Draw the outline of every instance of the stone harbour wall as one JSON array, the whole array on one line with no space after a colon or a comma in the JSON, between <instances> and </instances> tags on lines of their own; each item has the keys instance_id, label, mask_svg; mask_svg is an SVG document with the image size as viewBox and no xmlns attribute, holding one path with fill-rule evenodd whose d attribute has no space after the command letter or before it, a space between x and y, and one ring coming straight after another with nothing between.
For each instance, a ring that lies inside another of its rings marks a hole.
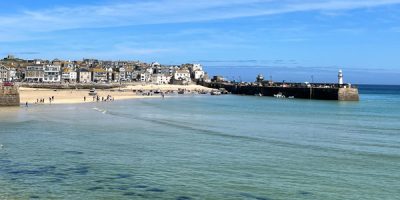
<instances>
[{"instance_id":1,"label":"stone harbour wall","mask_svg":"<svg viewBox=\"0 0 400 200\"><path fill-rule=\"evenodd\" d=\"M285 87L269 86L247 85L227 84L219 83L202 84L207 87L219 89L220 88L224 88L233 94L252 95L256 95L260 94L263 96L273 96L279 93L287 97L291 96L295 98L309 99L326 100L352 101L359 101L359 93L357 88L327 88L317 87L313 88L303 87Z\"/></svg>"},{"instance_id":2,"label":"stone harbour wall","mask_svg":"<svg viewBox=\"0 0 400 200\"><path fill-rule=\"evenodd\" d=\"M18 89L16 86L0 86L0 106L20 106L20 97Z\"/></svg>"},{"instance_id":3,"label":"stone harbour wall","mask_svg":"<svg viewBox=\"0 0 400 200\"><path fill-rule=\"evenodd\" d=\"M359 101L359 93L357 88L339 88L338 95L338 100L343 101Z\"/></svg>"}]
</instances>

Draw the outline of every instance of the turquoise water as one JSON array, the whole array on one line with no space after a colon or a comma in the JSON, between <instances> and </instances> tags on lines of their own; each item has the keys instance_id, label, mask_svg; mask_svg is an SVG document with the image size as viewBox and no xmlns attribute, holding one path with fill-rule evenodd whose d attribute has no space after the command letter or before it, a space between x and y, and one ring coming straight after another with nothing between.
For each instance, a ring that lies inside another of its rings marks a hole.
<instances>
[{"instance_id":1,"label":"turquoise water","mask_svg":"<svg viewBox=\"0 0 400 200\"><path fill-rule=\"evenodd\" d=\"M110 103L75 105L53 105L0 109L0 199L214 199L400 199L400 87L393 87L389 89L365 86L361 90L361 102L349 102L323 101L244 96L193 96L138 100L129 100Z\"/></svg>"}]
</instances>

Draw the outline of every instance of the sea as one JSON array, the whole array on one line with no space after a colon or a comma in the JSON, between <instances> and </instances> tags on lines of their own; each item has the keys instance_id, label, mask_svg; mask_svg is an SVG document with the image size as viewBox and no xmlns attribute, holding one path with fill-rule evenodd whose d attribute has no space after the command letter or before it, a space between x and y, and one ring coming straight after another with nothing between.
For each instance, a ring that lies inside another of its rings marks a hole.
<instances>
[{"instance_id":1,"label":"sea","mask_svg":"<svg viewBox=\"0 0 400 200\"><path fill-rule=\"evenodd\" d=\"M0 108L0 199L164 199L179 200L202 199L238 199L261 200L288 199L400 199L400 86L386 86L360 85L360 102L327 101L232 95L211 96L207 95L187 95L162 98L126 100L113 102L63 105L33 105L29 107L9 108Z\"/></svg>"}]
</instances>

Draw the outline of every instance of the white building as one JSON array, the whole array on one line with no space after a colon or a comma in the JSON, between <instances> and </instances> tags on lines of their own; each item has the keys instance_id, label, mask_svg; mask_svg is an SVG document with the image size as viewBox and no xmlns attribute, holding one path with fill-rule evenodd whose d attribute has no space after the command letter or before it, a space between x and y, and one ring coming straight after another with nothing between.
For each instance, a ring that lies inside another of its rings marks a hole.
<instances>
[{"instance_id":1,"label":"white building","mask_svg":"<svg viewBox=\"0 0 400 200\"><path fill-rule=\"evenodd\" d=\"M57 65L45 65L44 70L44 75L43 82L51 82L49 83L57 82L61 82L61 75L60 70L61 72L61 66Z\"/></svg>"},{"instance_id":2,"label":"white building","mask_svg":"<svg viewBox=\"0 0 400 200\"><path fill-rule=\"evenodd\" d=\"M177 80L183 80L190 81L190 74L189 70L183 69L178 69L180 70L176 70L174 73L174 79Z\"/></svg>"},{"instance_id":3,"label":"white building","mask_svg":"<svg viewBox=\"0 0 400 200\"><path fill-rule=\"evenodd\" d=\"M167 84L169 83L171 78L170 76L166 76L165 74L153 74L151 78L151 82L157 84Z\"/></svg>"},{"instance_id":4,"label":"white building","mask_svg":"<svg viewBox=\"0 0 400 200\"><path fill-rule=\"evenodd\" d=\"M172 83L175 84L181 84L183 85L191 83L191 78L189 70L185 69L178 69L180 70L176 70L174 73L173 79Z\"/></svg>"},{"instance_id":5,"label":"white building","mask_svg":"<svg viewBox=\"0 0 400 200\"><path fill-rule=\"evenodd\" d=\"M203 70L197 70L192 73L193 74L193 78L196 80L202 79L204 77L205 73Z\"/></svg>"},{"instance_id":6,"label":"white building","mask_svg":"<svg viewBox=\"0 0 400 200\"><path fill-rule=\"evenodd\" d=\"M64 70L62 74L62 80L66 82L76 82L77 80L77 72L68 70Z\"/></svg>"},{"instance_id":7,"label":"white building","mask_svg":"<svg viewBox=\"0 0 400 200\"><path fill-rule=\"evenodd\" d=\"M11 81L18 79L17 74L17 70L14 68L9 68L9 77L8 77L10 82Z\"/></svg>"},{"instance_id":8,"label":"white building","mask_svg":"<svg viewBox=\"0 0 400 200\"><path fill-rule=\"evenodd\" d=\"M2 65L0 65L0 82L5 82L10 81L10 68L8 68Z\"/></svg>"},{"instance_id":9,"label":"white building","mask_svg":"<svg viewBox=\"0 0 400 200\"><path fill-rule=\"evenodd\" d=\"M147 72L144 72L140 73L140 81L143 82L149 82L151 79L151 74Z\"/></svg>"},{"instance_id":10,"label":"white building","mask_svg":"<svg viewBox=\"0 0 400 200\"><path fill-rule=\"evenodd\" d=\"M126 81L127 78L126 73L126 69L124 67L120 67L119 70L119 80L124 81Z\"/></svg>"},{"instance_id":11,"label":"white building","mask_svg":"<svg viewBox=\"0 0 400 200\"><path fill-rule=\"evenodd\" d=\"M201 64L187 64L189 65L188 67L191 74L191 78L195 80L199 80L203 78L204 78L205 72L204 72L202 67Z\"/></svg>"},{"instance_id":12,"label":"white building","mask_svg":"<svg viewBox=\"0 0 400 200\"><path fill-rule=\"evenodd\" d=\"M145 70L147 73L151 75L152 73L153 75L153 71L154 72L152 68L146 68Z\"/></svg>"},{"instance_id":13,"label":"white building","mask_svg":"<svg viewBox=\"0 0 400 200\"><path fill-rule=\"evenodd\" d=\"M192 71L202 71L203 69L201 65L202 64L193 64L192 69Z\"/></svg>"}]
</instances>

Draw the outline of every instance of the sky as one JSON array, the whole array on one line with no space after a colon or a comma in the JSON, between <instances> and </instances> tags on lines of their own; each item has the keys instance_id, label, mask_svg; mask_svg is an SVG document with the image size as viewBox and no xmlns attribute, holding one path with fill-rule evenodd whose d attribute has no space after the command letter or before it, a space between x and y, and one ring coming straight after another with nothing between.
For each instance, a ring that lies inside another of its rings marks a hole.
<instances>
[{"instance_id":1,"label":"sky","mask_svg":"<svg viewBox=\"0 0 400 200\"><path fill-rule=\"evenodd\" d=\"M400 84L400 0L195 0L70 0L16 0L4 2L0 9L0 55L12 54L21 58L31 59L35 58L77 60L84 58L94 58L112 60L138 60L166 64L201 63L211 75L222 75L231 80L254 81L257 74L261 73L268 79L301 82L336 82L338 69L343 69L345 81L356 84Z\"/></svg>"}]
</instances>

